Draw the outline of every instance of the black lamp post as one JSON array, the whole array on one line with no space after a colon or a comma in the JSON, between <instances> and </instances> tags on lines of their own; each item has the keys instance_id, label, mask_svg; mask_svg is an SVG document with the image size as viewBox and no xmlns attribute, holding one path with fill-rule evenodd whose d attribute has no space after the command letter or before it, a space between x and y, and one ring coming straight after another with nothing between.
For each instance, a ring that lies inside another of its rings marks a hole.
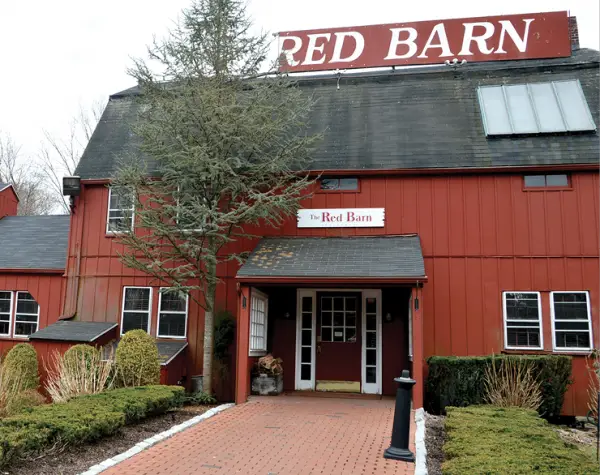
<instances>
[{"instance_id":1,"label":"black lamp post","mask_svg":"<svg viewBox=\"0 0 600 475\"><path fill-rule=\"evenodd\" d=\"M403 370L401 377L393 379L399 384L396 395L396 399L391 443L390 447L384 451L384 458L411 462L415 462L415 455L408 449L410 436L410 415L412 387L416 384L415 380L411 379L408 370Z\"/></svg>"}]
</instances>

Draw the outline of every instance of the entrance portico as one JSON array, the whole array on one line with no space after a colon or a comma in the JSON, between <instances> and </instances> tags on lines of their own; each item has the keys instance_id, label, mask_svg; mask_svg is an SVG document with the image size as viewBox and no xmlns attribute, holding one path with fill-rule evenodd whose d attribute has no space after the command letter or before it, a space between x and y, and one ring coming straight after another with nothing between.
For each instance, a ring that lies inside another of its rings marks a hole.
<instances>
[{"instance_id":1,"label":"entrance portico","mask_svg":"<svg viewBox=\"0 0 600 475\"><path fill-rule=\"evenodd\" d=\"M239 292L236 392L236 403L245 402L249 394L252 366L260 356L269 353L284 360L284 391L331 391L383 395L396 393L393 378L408 368L419 383L414 392L414 407L422 407L422 370L423 362L421 309L419 304L422 284L427 280L418 235L400 236L327 238L265 238L259 243L237 275Z\"/></svg>"}]
</instances>

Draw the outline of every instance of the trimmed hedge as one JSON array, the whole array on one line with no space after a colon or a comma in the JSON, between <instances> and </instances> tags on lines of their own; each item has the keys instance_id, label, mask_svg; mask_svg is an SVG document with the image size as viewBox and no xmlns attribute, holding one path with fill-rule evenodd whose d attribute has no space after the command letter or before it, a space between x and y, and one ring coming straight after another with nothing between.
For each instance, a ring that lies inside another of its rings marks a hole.
<instances>
[{"instance_id":1,"label":"trimmed hedge","mask_svg":"<svg viewBox=\"0 0 600 475\"><path fill-rule=\"evenodd\" d=\"M598 474L598 465L584 452L574 445L565 443L554 429L533 411L519 408L500 408L492 406L473 406L465 408L447 407L445 452L446 460L442 466L442 474L447 475L486 474L498 474L525 475L534 474L575 475Z\"/></svg>"},{"instance_id":2,"label":"trimmed hedge","mask_svg":"<svg viewBox=\"0 0 600 475\"><path fill-rule=\"evenodd\" d=\"M538 411L541 416L547 419L554 419L559 416L564 400L564 395L571 381L571 357L563 355L491 355L480 357L444 357L434 356L427 359L429 370L426 382L426 400L428 411L437 414L444 413L447 406L462 407L484 403L484 386L485 370L494 359L498 363L505 359L514 359L532 367L532 373L541 384L542 403Z\"/></svg>"},{"instance_id":3,"label":"trimmed hedge","mask_svg":"<svg viewBox=\"0 0 600 475\"><path fill-rule=\"evenodd\" d=\"M41 452L57 443L75 445L93 441L115 433L123 426L152 415L163 413L169 409L181 405L184 398L184 391L182 387L172 386L148 386L142 387L117 389L98 394L78 397L61 404L51 404L35 407L21 414L0 420L0 466L5 466L16 457L21 457L29 454Z\"/></svg>"},{"instance_id":4,"label":"trimmed hedge","mask_svg":"<svg viewBox=\"0 0 600 475\"><path fill-rule=\"evenodd\" d=\"M126 332L120 340L116 350L115 360L118 373L118 383L123 386L128 387L151 385L156 385L160 383L160 366L159 355L155 339L143 330L137 329Z\"/></svg>"},{"instance_id":5,"label":"trimmed hedge","mask_svg":"<svg viewBox=\"0 0 600 475\"><path fill-rule=\"evenodd\" d=\"M19 343L10 349L3 361L4 371L8 372L10 378L21 379L22 388L25 390L36 389L39 385L38 362L37 353L34 347L28 343Z\"/></svg>"}]
</instances>

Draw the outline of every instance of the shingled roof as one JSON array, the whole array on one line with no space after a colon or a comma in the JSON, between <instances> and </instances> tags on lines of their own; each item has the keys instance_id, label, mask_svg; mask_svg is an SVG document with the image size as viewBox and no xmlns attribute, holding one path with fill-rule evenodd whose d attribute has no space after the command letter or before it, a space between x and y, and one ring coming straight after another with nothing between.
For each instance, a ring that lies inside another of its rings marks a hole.
<instances>
[{"instance_id":1,"label":"shingled roof","mask_svg":"<svg viewBox=\"0 0 600 475\"><path fill-rule=\"evenodd\" d=\"M58 215L54 216L10 216L0 219L0 272L4 269L31 269L64 270L66 262L70 216L66 215Z\"/></svg>"},{"instance_id":2,"label":"shingled roof","mask_svg":"<svg viewBox=\"0 0 600 475\"><path fill-rule=\"evenodd\" d=\"M245 263L237 273L237 277L267 277L271 278L284 277L300 278L305 277L368 278L426 278L419 236L415 235L400 236L356 237L329 237L325 238L309 237L281 238L265 238L260 241Z\"/></svg>"},{"instance_id":3,"label":"shingled roof","mask_svg":"<svg viewBox=\"0 0 600 475\"><path fill-rule=\"evenodd\" d=\"M116 323L106 322L63 321L58 321L28 336L30 340L39 340L62 341L90 343L94 342L100 337L112 330L116 330L118 325Z\"/></svg>"},{"instance_id":4,"label":"shingled roof","mask_svg":"<svg viewBox=\"0 0 600 475\"><path fill-rule=\"evenodd\" d=\"M481 85L517 84L579 78L596 125L600 125L598 80L600 53L594 50L580 49L567 58L465 64L455 70L446 66L399 68L395 71L346 73L339 79L335 74L299 78L300 87L314 94L317 103L312 113L311 123L313 131L325 131L325 136L314 155L311 168L315 170L353 169L358 170L390 169L459 168L569 164L597 164L600 151L598 133L541 135L537 136L486 138L484 131L477 98L477 87ZM112 95L103 115L84 153L76 172L83 179L111 178L115 170L117 157L136 150L138 145L130 129L139 107L134 98L140 91L135 87ZM155 162L148 161L149 172L156 168Z\"/></svg>"},{"instance_id":5,"label":"shingled roof","mask_svg":"<svg viewBox=\"0 0 600 475\"><path fill-rule=\"evenodd\" d=\"M0 181L0 191L2 191L9 186L11 186L7 183L5 183Z\"/></svg>"}]
</instances>

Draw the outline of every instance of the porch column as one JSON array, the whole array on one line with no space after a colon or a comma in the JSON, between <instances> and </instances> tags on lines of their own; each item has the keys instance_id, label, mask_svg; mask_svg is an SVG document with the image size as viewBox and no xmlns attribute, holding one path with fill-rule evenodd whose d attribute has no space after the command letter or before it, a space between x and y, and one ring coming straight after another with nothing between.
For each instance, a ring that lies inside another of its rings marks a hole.
<instances>
[{"instance_id":1,"label":"porch column","mask_svg":"<svg viewBox=\"0 0 600 475\"><path fill-rule=\"evenodd\" d=\"M250 288L245 285L241 285L238 295L238 309L237 328L236 351L236 366L235 403L240 404L246 402L250 391L250 370L249 347L250 321Z\"/></svg>"},{"instance_id":2,"label":"porch column","mask_svg":"<svg viewBox=\"0 0 600 475\"><path fill-rule=\"evenodd\" d=\"M423 304L422 292L422 288L417 287L413 287L411 296L412 308L412 320L413 371L412 378L417 381L413 389L413 409L423 408L424 390L424 372L423 321L423 312L422 308Z\"/></svg>"}]
</instances>

